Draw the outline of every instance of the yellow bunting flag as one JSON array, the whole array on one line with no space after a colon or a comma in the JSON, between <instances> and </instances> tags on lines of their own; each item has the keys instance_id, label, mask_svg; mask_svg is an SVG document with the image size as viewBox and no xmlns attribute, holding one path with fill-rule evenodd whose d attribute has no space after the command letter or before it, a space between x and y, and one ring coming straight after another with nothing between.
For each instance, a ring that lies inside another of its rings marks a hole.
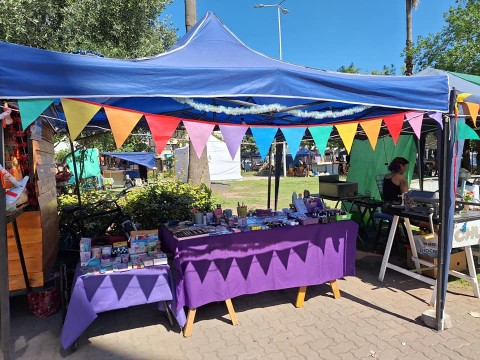
<instances>
[{"instance_id":1,"label":"yellow bunting flag","mask_svg":"<svg viewBox=\"0 0 480 360\"><path fill-rule=\"evenodd\" d=\"M457 95L457 97L456 101L454 105L454 111L456 118L458 115L458 103L466 101L464 100L473 94L467 93L461 93Z\"/></svg>"},{"instance_id":2,"label":"yellow bunting flag","mask_svg":"<svg viewBox=\"0 0 480 360\"><path fill-rule=\"evenodd\" d=\"M480 107L480 104L471 103L469 102L464 102L465 105L468 109L470 117L471 116L474 126L475 128L476 126L476 122L478 115Z\"/></svg>"},{"instance_id":3,"label":"yellow bunting flag","mask_svg":"<svg viewBox=\"0 0 480 360\"><path fill-rule=\"evenodd\" d=\"M75 140L94 116L101 108L100 105L69 99L61 99L62 105L65 115L65 117L67 122L71 140Z\"/></svg>"},{"instance_id":4,"label":"yellow bunting flag","mask_svg":"<svg viewBox=\"0 0 480 360\"><path fill-rule=\"evenodd\" d=\"M120 148L128 137L143 115L142 113L120 109L108 107L104 107L105 112L109 121L110 125L116 144L117 148Z\"/></svg>"},{"instance_id":5,"label":"yellow bunting flag","mask_svg":"<svg viewBox=\"0 0 480 360\"><path fill-rule=\"evenodd\" d=\"M467 93L462 93L457 95L457 102L465 102L465 99L472 95L473 94Z\"/></svg>"},{"instance_id":6,"label":"yellow bunting flag","mask_svg":"<svg viewBox=\"0 0 480 360\"><path fill-rule=\"evenodd\" d=\"M382 123L382 118L377 118L379 119L373 119L366 121L360 122L360 124L364 131L370 143L373 150L375 151Z\"/></svg>"},{"instance_id":7,"label":"yellow bunting flag","mask_svg":"<svg viewBox=\"0 0 480 360\"><path fill-rule=\"evenodd\" d=\"M345 123L347 124L343 124L335 125L340 137L341 138L346 149L349 154L350 152L356 132L358 125L358 123Z\"/></svg>"},{"instance_id":8,"label":"yellow bunting flag","mask_svg":"<svg viewBox=\"0 0 480 360\"><path fill-rule=\"evenodd\" d=\"M403 113L399 113L401 114L397 114L384 117L383 119L392 137L392 139L395 145L397 144L403 125L404 121L404 118L405 114Z\"/></svg>"}]
</instances>

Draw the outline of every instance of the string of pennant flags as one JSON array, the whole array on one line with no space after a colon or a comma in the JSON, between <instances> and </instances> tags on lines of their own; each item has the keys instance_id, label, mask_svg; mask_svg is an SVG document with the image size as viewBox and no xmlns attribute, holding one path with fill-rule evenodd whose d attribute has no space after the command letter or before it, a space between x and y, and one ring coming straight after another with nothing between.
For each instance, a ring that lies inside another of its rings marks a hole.
<instances>
[{"instance_id":1,"label":"string of pennant flags","mask_svg":"<svg viewBox=\"0 0 480 360\"><path fill-rule=\"evenodd\" d=\"M62 98L61 101L71 139L76 139L100 109L104 109L117 147L120 148L140 120L144 116L151 132L158 154L162 151L178 126L182 122L190 138L196 154L200 157L213 130L217 124L223 136L231 157L234 158L240 147L243 138L249 128L254 138L262 158L266 157L277 132L279 128L293 154L300 149L300 143L307 129L311 134L320 154L324 154L328 140L334 127L335 127L348 153L350 152L358 126L362 128L370 143L373 150L375 150L383 121L396 145L402 129L404 120L408 121L416 136L420 138L422 125L425 112L421 111L409 111L391 115L363 120L356 122L340 123L332 125L313 125L288 127L276 126L252 126L244 124L225 124L212 122L189 120L177 117L147 113L100 104L84 100ZM33 122L52 104L55 99L19 99L18 103L23 129L25 129ZM465 114L470 114L475 128L480 104L470 103L465 101L471 94L459 94L455 107L455 114L458 115L458 103L462 104ZM458 122L458 140L473 139L480 139L475 131L463 122ZM427 112L428 117L436 121L442 126L442 112Z\"/></svg>"}]
</instances>

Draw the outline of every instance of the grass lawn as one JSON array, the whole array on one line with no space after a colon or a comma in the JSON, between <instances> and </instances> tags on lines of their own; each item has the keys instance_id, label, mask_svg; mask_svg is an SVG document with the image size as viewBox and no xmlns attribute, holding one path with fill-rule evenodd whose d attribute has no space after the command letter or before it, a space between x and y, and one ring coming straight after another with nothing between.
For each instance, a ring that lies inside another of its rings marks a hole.
<instances>
[{"instance_id":1,"label":"grass lawn","mask_svg":"<svg viewBox=\"0 0 480 360\"><path fill-rule=\"evenodd\" d=\"M243 203L250 209L267 209L268 177L250 175L253 173L244 173L242 180L231 181L212 184L213 196L217 204L222 204L222 209L236 209L238 202ZM313 194L318 193L318 177L281 177L279 187L278 210L288 207L291 202L292 193L294 192L303 194L303 190L308 190ZM274 209L274 179L272 176L271 191L271 198L270 207Z\"/></svg>"}]
</instances>

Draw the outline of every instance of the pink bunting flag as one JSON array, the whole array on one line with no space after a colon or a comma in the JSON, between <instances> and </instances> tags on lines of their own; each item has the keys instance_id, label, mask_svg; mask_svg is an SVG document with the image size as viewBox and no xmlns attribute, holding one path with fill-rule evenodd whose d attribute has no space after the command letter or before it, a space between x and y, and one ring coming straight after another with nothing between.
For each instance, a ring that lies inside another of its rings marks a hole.
<instances>
[{"instance_id":1,"label":"pink bunting flag","mask_svg":"<svg viewBox=\"0 0 480 360\"><path fill-rule=\"evenodd\" d=\"M206 144L216 124L203 123L191 121L182 121L189 135L191 141L193 145L198 158L200 158L202 154Z\"/></svg>"},{"instance_id":2,"label":"pink bunting flag","mask_svg":"<svg viewBox=\"0 0 480 360\"><path fill-rule=\"evenodd\" d=\"M144 114L145 118L148 124L154 140L156 147L157 153L161 153L182 119L168 116L151 114Z\"/></svg>"},{"instance_id":3,"label":"pink bunting flag","mask_svg":"<svg viewBox=\"0 0 480 360\"><path fill-rule=\"evenodd\" d=\"M406 120L408 121L415 133L418 139L420 139L421 135L421 129L423 122L423 112L415 111L410 111L412 112L407 112L405 115Z\"/></svg>"},{"instance_id":4,"label":"pink bunting flag","mask_svg":"<svg viewBox=\"0 0 480 360\"><path fill-rule=\"evenodd\" d=\"M249 126L227 125L219 125L219 126L230 154L231 158L234 159L239 149L244 136Z\"/></svg>"},{"instance_id":5,"label":"pink bunting flag","mask_svg":"<svg viewBox=\"0 0 480 360\"><path fill-rule=\"evenodd\" d=\"M401 113L392 115L384 117L383 116L383 121L384 121L392 137L394 144L396 145L402 129L404 120L404 113Z\"/></svg>"}]
</instances>

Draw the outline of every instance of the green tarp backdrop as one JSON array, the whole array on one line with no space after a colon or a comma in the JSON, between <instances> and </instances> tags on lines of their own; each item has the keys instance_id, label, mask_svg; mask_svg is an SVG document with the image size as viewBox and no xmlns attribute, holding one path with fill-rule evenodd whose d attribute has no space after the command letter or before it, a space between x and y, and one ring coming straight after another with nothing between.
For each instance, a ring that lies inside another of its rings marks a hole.
<instances>
[{"instance_id":1,"label":"green tarp backdrop","mask_svg":"<svg viewBox=\"0 0 480 360\"><path fill-rule=\"evenodd\" d=\"M376 181L376 176L380 174L385 174L389 173L387 168L389 163L396 157L400 156L406 158L409 162L408 170L406 176L409 184L410 184L416 161L416 145L414 137L410 135L400 135L396 146L390 137L379 138L374 152L368 140L355 140L352 147L350 157L350 165L346 181L358 183L358 191L361 195L370 193L373 198L380 200L380 196Z\"/></svg>"}]
</instances>

